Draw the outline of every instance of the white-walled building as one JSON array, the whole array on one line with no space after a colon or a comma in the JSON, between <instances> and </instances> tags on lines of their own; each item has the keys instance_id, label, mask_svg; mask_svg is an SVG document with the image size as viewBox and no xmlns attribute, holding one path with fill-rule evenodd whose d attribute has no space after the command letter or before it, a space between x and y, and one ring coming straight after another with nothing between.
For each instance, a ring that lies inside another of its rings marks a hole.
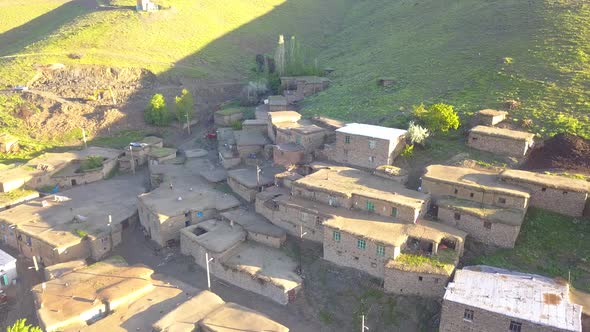
<instances>
[{"instance_id":1,"label":"white-walled building","mask_svg":"<svg viewBox=\"0 0 590 332\"><path fill-rule=\"evenodd\" d=\"M12 284L17 279L17 273L16 262L18 260L0 249L0 289L3 289Z\"/></svg>"}]
</instances>

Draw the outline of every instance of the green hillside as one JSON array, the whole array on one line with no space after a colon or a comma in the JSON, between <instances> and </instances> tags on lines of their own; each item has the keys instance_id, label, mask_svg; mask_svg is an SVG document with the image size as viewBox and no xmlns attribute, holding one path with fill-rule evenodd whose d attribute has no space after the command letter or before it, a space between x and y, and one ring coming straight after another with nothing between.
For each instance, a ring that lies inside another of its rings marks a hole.
<instances>
[{"instance_id":1,"label":"green hillside","mask_svg":"<svg viewBox=\"0 0 590 332\"><path fill-rule=\"evenodd\" d=\"M445 102L453 104L464 116L484 107L501 108L506 99L520 100L522 107L512 112L515 121L525 118L533 119L532 130L544 136L566 129L590 137L590 44L589 5L583 1L549 0L530 1L514 0L497 1L481 0L382 0L364 1L342 0L264 0L252 1L230 0L160 0L160 4L167 9L152 13L137 13L129 8L136 2L129 0L97 0L98 7L92 5L95 0L60 1L56 0L23 1L0 0L0 72L0 85L21 84L34 75L33 65L39 63L98 64L147 68L160 75L176 75L222 79L244 79L254 65L253 56L258 53L271 53L278 34L295 35L316 53L323 65L335 68L332 88L305 102L304 113L329 115L337 118L404 126L412 106L421 103ZM398 81L394 87L383 89L374 83L381 76L393 77ZM69 54L82 54L82 59L70 59Z\"/></svg>"}]
</instances>

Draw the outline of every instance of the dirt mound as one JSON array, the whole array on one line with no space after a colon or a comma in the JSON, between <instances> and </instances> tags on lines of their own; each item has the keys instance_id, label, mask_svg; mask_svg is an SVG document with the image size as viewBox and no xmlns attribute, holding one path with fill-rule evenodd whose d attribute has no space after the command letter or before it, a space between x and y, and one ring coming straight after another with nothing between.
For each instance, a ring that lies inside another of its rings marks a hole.
<instances>
[{"instance_id":1,"label":"dirt mound","mask_svg":"<svg viewBox=\"0 0 590 332\"><path fill-rule=\"evenodd\" d=\"M524 169L534 170L545 169L557 169L590 174L590 141L577 136L566 134L559 134L547 140L540 146L534 149L523 166Z\"/></svg>"}]
</instances>

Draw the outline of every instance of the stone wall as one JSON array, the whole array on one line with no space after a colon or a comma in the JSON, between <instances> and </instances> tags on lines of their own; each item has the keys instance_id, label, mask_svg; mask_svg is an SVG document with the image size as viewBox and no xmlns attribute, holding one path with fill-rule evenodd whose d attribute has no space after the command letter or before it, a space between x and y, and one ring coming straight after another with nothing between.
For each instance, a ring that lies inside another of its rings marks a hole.
<instances>
[{"instance_id":1,"label":"stone wall","mask_svg":"<svg viewBox=\"0 0 590 332\"><path fill-rule=\"evenodd\" d=\"M323 242L323 222L327 216L320 215L314 211L305 208L292 205L288 205L280 202L276 205L276 209L272 208L273 202L271 201L264 202L256 200L256 212L262 215L275 225L280 227L290 234L296 237L300 237L302 230L305 234L304 239L317 242Z\"/></svg>"},{"instance_id":2,"label":"stone wall","mask_svg":"<svg viewBox=\"0 0 590 332\"><path fill-rule=\"evenodd\" d=\"M304 151L284 151L280 150L277 146L274 146L273 151L273 162L278 165L281 165L285 167L292 165L297 165L302 163L304 159Z\"/></svg>"},{"instance_id":3,"label":"stone wall","mask_svg":"<svg viewBox=\"0 0 590 332\"><path fill-rule=\"evenodd\" d=\"M456 211L443 207L438 207L438 219L443 223L466 232L476 240L484 243L506 248L513 248L520 230L520 226L513 226L497 222L490 222L490 228L486 228L484 224L486 221L476 216ZM460 219L456 220L456 214Z\"/></svg>"},{"instance_id":4,"label":"stone wall","mask_svg":"<svg viewBox=\"0 0 590 332\"><path fill-rule=\"evenodd\" d=\"M389 245L382 244L385 248L385 252L384 256L377 256L377 245L379 244L372 240L353 235L324 225L324 236L323 245L324 259L339 265L358 269L378 278L383 279L384 275L385 265L389 260L397 257L400 253L400 249ZM365 249L359 249L356 241L360 239L364 239L366 243ZM334 232L340 232L340 240L336 241L334 238Z\"/></svg>"},{"instance_id":5,"label":"stone wall","mask_svg":"<svg viewBox=\"0 0 590 332\"><path fill-rule=\"evenodd\" d=\"M303 135L294 130L288 129L278 129L276 137L276 144L295 143L301 145L304 149L306 153L312 152L319 148L324 144L326 133L322 131L317 132Z\"/></svg>"},{"instance_id":6,"label":"stone wall","mask_svg":"<svg viewBox=\"0 0 590 332\"><path fill-rule=\"evenodd\" d=\"M484 204L502 207L522 209L526 209L528 206L528 199L524 197L510 195L493 191L486 190L477 186L471 186L457 183L451 184L445 182L433 181L429 179L422 179L422 192L430 194L434 200L443 196L450 196L464 199ZM505 203L500 203L500 199L505 199Z\"/></svg>"},{"instance_id":7,"label":"stone wall","mask_svg":"<svg viewBox=\"0 0 590 332\"><path fill-rule=\"evenodd\" d=\"M321 202L321 203L337 207L352 208L352 199L344 195L336 193L328 193L323 191L313 190L303 186L296 182L294 182L292 186L293 188L292 192L293 196L300 197L304 198L308 200Z\"/></svg>"},{"instance_id":8,"label":"stone wall","mask_svg":"<svg viewBox=\"0 0 590 332\"><path fill-rule=\"evenodd\" d=\"M253 231L248 231L247 234L248 239L254 241L270 247L279 248L283 245L282 244L286 242L286 233L285 235L281 237L271 236L261 233L251 232Z\"/></svg>"},{"instance_id":9,"label":"stone wall","mask_svg":"<svg viewBox=\"0 0 590 332\"><path fill-rule=\"evenodd\" d=\"M521 140L505 138L488 135L483 135L478 133L470 132L467 142L467 145L473 148L498 154L516 157L522 157L526 155L530 147L529 143L524 140Z\"/></svg>"},{"instance_id":10,"label":"stone wall","mask_svg":"<svg viewBox=\"0 0 590 332\"><path fill-rule=\"evenodd\" d=\"M254 202L257 192L256 188L249 188L240 183L233 178L228 176L227 181L227 182L230 187L233 191L235 193L250 203Z\"/></svg>"},{"instance_id":11,"label":"stone wall","mask_svg":"<svg viewBox=\"0 0 590 332\"><path fill-rule=\"evenodd\" d=\"M418 272L404 271L386 266L384 274L384 290L389 293L409 295L415 295L425 297L440 297L444 296L446 286L451 276Z\"/></svg>"},{"instance_id":12,"label":"stone wall","mask_svg":"<svg viewBox=\"0 0 590 332\"><path fill-rule=\"evenodd\" d=\"M214 115L214 123L219 126L231 126L234 122L243 120L243 113L239 112L231 114L222 114L219 112L215 112Z\"/></svg>"},{"instance_id":13,"label":"stone wall","mask_svg":"<svg viewBox=\"0 0 590 332\"><path fill-rule=\"evenodd\" d=\"M504 182L520 186L527 189L531 196L530 199L530 205L536 207L575 217L582 217L589 195L587 192L575 192L567 190L545 187L528 182L509 179L503 179Z\"/></svg>"},{"instance_id":14,"label":"stone wall","mask_svg":"<svg viewBox=\"0 0 590 332\"><path fill-rule=\"evenodd\" d=\"M441 320L439 330L441 332L470 332L474 331L483 332L509 331L511 321L522 323L522 331L527 332L531 331L538 332L566 332L566 330L546 326L532 323L528 321L524 321L516 317L511 317L454 302L444 300L442 306ZM473 321L468 321L464 319L465 309L473 310Z\"/></svg>"},{"instance_id":15,"label":"stone wall","mask_svg":"<svg viewBox=\"0 0 590 332\"><path fill-rule=\"evenodd\" d=\"M361 136L336 132L336 141L333 147L330 147L334 150L328 154L334 161L355 166L372 169L382 165L390 165L395 157L392 152L395 151L397 146L403 144L404 141L397 142ZM375 147L371 149L369 146L369 141L375 141ZM350 137L349 143L346 143L346 137Z\"/></svg>"}]
</instances>

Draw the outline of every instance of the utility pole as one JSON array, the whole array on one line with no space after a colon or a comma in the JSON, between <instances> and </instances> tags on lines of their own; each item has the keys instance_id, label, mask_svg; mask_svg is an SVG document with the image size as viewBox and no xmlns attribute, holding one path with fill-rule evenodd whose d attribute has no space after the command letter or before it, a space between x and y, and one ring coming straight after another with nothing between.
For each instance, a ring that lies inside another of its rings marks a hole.
<instances>
[{"instance_id":1,"label":"utility pole","mask_svg":"<svg viewBox=\"0 0 590 332\"><path fill-rule=\"evenodd\" d=\"M303 236L307 234L307 232L304 232L303 229L303 224L300 224L300 233L299 252L299 261L300 271L300 275L303 275L302 254L303 256Z\"/></svg>"},{"instance_id":2,"label":"utility pole","mask_svg":"<svg viewBox=\"0 0 590 332\"><path fill-rule=\"evenodd\" d=\"M83 127L82 130L83 138L84 148L87 149L87 142L86 137L85 130Z\"/></svg>"},{"instance_id":3,"label":"utility pole","mask_svg":"<svg viewBox=\"0 0 590 332\"><path fill-rule=\"evenodd\" d=\"M364 332L369 330L370 329L366 326L365 325L365 316L364 314L360 317L362 317L361 325L362 324L361 328L361 332Z\"/></svg>"},{"instance_id":4,"label":"utility pole","mask_svg":"<svg viewBox=\"0 0 590 332\"><path fill-rule=\"evenodd\" d=\"M258 191L262 191L260 189L261 184L260 186L260 177L261 169L258 163L256 166L256 173L257 185Z\"/></svg>"},{"instance_id":5,"label":"utility pole","mask_svg":"<svg viewBox=\"0 0 590 332\"><path fill-rule=\"evenodd\" d=\"M108 225L110 236L110 250L114 249L113 248L113 243L112 226L112 215L108 215Z\"/></svg>"},{"instance_id":6,"label":"utility pole","mask_svg":"<svg viewBox=\"0 0 590 332\"><path fill-rule=\"evenodd\" d=\"M130 159L132 171L133 174L135 174L135 161L133 155L132 147L130 144L129 148L130 152Z\"/></svg>"},{"instance_id":7,"label":"utility pole","mask_svg":"<svg viewBox=\"0 0 590 332\"><path fill-rule=\"evenodd\" d=\"M206 252L206 267L207 279L208 289L211 290L210 272L210 270L209 263L215 258L209 258L208 252Z\"/></svg>"},{"instance_id":8,"label":"utility pole","mask_svg":"<svg viewBox=\"0 0 590 332\"><path fill-rule=\"evenodd\" d=\"M188 112L186 113L187 127L188 134L190 137L191 133L190 124L189 116Z\"/></svg>"}]
</instances>

